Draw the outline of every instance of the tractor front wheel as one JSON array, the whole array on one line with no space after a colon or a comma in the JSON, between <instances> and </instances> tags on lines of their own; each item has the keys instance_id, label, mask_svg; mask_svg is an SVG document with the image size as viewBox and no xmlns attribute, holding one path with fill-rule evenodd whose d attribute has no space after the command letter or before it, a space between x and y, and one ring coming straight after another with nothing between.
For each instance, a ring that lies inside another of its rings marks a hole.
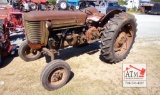
<instances>
[{"instance_id":1,"label":"tractor front wheel","mask_svg":"<svg viewBox=\"0 0 160 95\"><path fill-rule=\"evenodd\" d=\"M31 49L28 45L27 41L24 41L21 45L18 51L18 53L20 57L21 58L25 61L33 61L37 59L41 56L41 52L40 51Z\"/></svg>"},{"instance_id":2,"label":"tractor front wheel","mask_svg":"<svg viewBox=\"0 0 160 95\"><path fill-rule=\"evenodd\" d=\"M40 79L42 84L44 88L50 91L52 91L61 87L65 85L68 81L70 77L71 70L70 67L65 61L61 60L54 60L52 61L46 65L42 72L41 73Z\"/></svg>"}]
</instances>

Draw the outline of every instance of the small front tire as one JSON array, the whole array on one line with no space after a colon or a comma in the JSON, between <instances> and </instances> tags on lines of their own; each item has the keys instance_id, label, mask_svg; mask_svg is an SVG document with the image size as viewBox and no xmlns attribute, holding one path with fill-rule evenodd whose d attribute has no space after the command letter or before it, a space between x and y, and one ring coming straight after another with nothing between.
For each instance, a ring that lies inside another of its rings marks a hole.
<instances>
[{"instance_id":1,"label":"small front tire","mask_svg":"<svg viewBox=\"0 0 160 95\"><path fill-rule=\"evenodd\" d=\"M21 58L25 61L33 61L37 59L41 56L41 52L40 51L31 49L28 45L27 41L24 41L20 46L18 52L18 53L20 57Z\"/></svg>"},{"instance_id":2,"label":"small front tire","mask_svg":"<svg viewBox=\"0 0 160 95\"><path fill-rule=\"evenodd\" d=\"M54 60L52 61L46 65L42 72L41 73L40 80L44 88L50 91L52 91L62 87L63 86L67 83L70 77L71 70L70 67L65 61L61 60Z\"/></svg>"}]
</instances>

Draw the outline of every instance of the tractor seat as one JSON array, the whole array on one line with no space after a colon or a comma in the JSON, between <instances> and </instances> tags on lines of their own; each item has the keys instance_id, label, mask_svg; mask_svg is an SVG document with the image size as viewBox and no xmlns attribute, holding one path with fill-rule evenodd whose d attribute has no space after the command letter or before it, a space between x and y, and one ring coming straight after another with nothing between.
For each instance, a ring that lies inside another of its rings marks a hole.
<instances>
[{"instance_id":1,"label":"tractor seat","mask_svg":"<svg viewBox=\"0 0 160 95\"><path fill-rule=\"evenodd\" d=\"M89 7L84 9L81 11L87 14L87 18L98 17L100 19L104 17L106 15L104 14L99 12L96 8L92 7Z\"/></svg>"}]
</instances>

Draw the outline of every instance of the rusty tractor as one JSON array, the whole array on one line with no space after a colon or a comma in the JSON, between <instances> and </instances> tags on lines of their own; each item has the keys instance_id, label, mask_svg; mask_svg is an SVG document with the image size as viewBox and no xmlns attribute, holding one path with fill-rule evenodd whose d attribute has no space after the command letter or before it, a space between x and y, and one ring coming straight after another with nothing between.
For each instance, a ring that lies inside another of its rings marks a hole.
<instances>
[{"instance_id":1,"label":"rusty tractor","mask_svg":"<svg viewBox=\"0 0 160 95\"><path fill-rule=\"evenodd\" d=\"M101 41L101 46L100 44L101 49L100 60L110 63L116 63L126 58L134 42L136 35L137 27L136 18L131 14L123 12L117 9L109 12L107 14L101 13L94 7L89 7L78 11L65 11L61 10L57 11L35 11L29 12L24 14L24 24L26 31L26 36L27 40L22 43L18 51L19 55L23 60L28 61L32 60L32 56L28 57L28 56L32 51L41 52L50 56L52 61L46 65L43 70L40 77L41 82L44 88L48 90L54 90L60 88L68 82L70 76L71 70L70 66L66 62L62 60L56 60L53 55L59 51L57 50L63 49L69 46L78 46L87 43L93 43L97 41Z\"/></svg>"},{"instance_id":2,"label":"rusty tractor","mask_svg":"<svg viewBox=\"0 0 160 95\"><path fill-rule=\"evenodd\" d=\"M4 57L8 55L9 54L14 54L16 50L20 45L25 38L24 32L25 33L22 17L22 13L25 12L33 10L37 10L37 4L44 4L44 2L37 3L37 1L35 0L32 1L28 0L7 0L0 0L0 66L2 66L3 65ZM42 6L41 9L43 9ZM41 0L44 1L46 0ZM9 1L11 2L8 2Z\"/></svg>"}]
</instances>

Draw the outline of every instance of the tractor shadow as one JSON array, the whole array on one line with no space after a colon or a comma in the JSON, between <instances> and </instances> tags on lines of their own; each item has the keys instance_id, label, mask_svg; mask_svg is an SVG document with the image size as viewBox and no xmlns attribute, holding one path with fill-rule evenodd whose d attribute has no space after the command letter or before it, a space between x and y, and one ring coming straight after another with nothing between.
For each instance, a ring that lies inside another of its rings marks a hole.
<instances>
[{"instance_id":1,"label":"tractor shadow","mask_svg":"<svg viewBox=\"0 0 160 95\"><path fill-rule=\"evenodd\" d=\"M4 59L3 64L0 68L4 68L5 67L11 63L12 63L12 61L14 58L19 56L18 53L19 44L20 46L21 44L25 39L25 34L20 32L21 33L10 33L10 37L11 43L14 45L18 45L16 47L15 54L11 55L10 54L3 58Z\"/></svg>"},{"instance_id":2,"label":"tractor shadow","mask_svg":"<svg viewBox=\"0 0 160 95\"><path fill-rule=\"evenodd\" d=\"M0 68L3 68L7 66L11 63L12 63L12 61L14 58L20 56L18 54L18 50L16 50L14 55L8 55L5 57L4 58L3 64Z\"/></svg>"},{"instance_id":3,"label":"tractor shadow","mask_svg":"<svg viewBox=\"0 0 160 95\"><path fill-rule=\"evenodd\" d=\"M71 71L70 76L66 84L70 82L73 78L74 76L74 72Z\"/></svg>"},{"instance_id":4,"label":"tractor shadow","mask_svg":"<svg viewBox=\"0 0 160 95\"><path fill-rule=\"evenodd\" d=\"M55 54L55 59L60 59L64 60L64 61L73 57L79 56L86 53L86 54L90 55L94 54L98 52L100 48L99 45L100 47L100 43L98 42L94 42L96 43L88 44L76 47L71 47L64 49L63 49L59 51L60 55ZM75 75L73 71L72 70L69 78L69 79L66 84L70 82L74 77L74 75ZM51 58L48 56L44 55L47 63L51 62Z\"/></svg>"},{"instance_id":5,"label":"tractor shadow","mask_svg":"<svg viewBox=\"0 0 160 95\"><path fill-rule=\"evenodd\" d=\"M94 54L99 51L100 47L98 46L100 46L100 42L94 42L96 43L88 44L76 47L70 47L59 51L60 55L55 54L55 59L60 59L65 60L69 59L73 57L79 56L86 53L90 55ZM47 64L48 63L51 61L51 60L49 56L45 56Z\"/></svg>"}]
</instances>

